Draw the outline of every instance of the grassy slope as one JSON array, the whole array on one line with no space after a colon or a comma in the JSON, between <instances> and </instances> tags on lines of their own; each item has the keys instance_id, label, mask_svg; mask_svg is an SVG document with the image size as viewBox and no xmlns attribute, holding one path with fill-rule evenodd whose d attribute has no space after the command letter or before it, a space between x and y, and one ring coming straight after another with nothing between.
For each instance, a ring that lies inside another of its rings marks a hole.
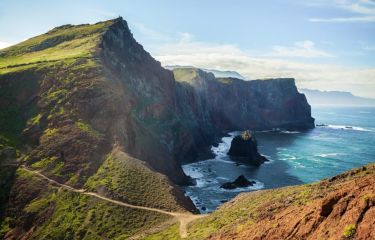
<instances>
[{"instance_id":1,"label":"grassy slope","mask_svg":"<svg viewBox=\"0 0 375 240\"><path fill-rule=\"evenodd\" d=\"M99 37L112 22L108 21L92 25L83 25L75 26L67 25L56 28L44 34L27 40L14 46L1 50L0 55L0 73L12 72L14 67L20 66L37 64L45 62L51 62L61 60L83 57L91 57L99 40Z\"/></svg>"},{"instance_id":2,"label":"grassy slope","mask_svg":"<svg viewBox=\"0 0 375 240\"><path fill-rule=\"evenodd\" d=\"M121 152L112 154L108 157L98 170L95 175L91 176L86 183L85 187L93 191L102 192L117 199L133 204L168 210L175 211L185 211L176 201L176 200L172 193L172 188L168 180L164 175L155 173L140 161L131 157L124 153Z\"/></svg>"},{"instance_id":3,"label":"grassy slope","mask_svg":"<svg viewBox=\"0 0 375 240\"><path fill-rule=\"evenodd\" d=\"M74 26L66 25L52 30L42 35L27 40L14 46L0 50L0 82L4 87L0 89L0 93L1 99L5 106L0 106L0 144L21 147L23 143L20 138L21 131L26 127L27 123L32 124L38 124L41 117L48 117L52 118L54 114L63 114L64 108L54 103L50 112L46 116L42 116L36 105L30 106L26 106L28 99L24 98L26 88L29 93L38 91L38 85L43 84L41 80L54 78L54 86L49 89L44 89L45 91L41 97L46 99L47 105L49 101L55 101L61 104L70 92L72 83L76 82L77 78L96 67L96 63L91 59L95 50L99 37L112 22L108 21L99 24Z\"/></svg>"},{"instance_id":4,"label":"grassy slope","mask_svg":"<svg viewBox=\"0 0 375 240\"><path fill-rule=\"evenodd\" d=\"M93 197L86 196L47 186L39 195L20 209L20 204L11 206L9 211L13 210L18 212L24 218L35 219L34 226L30 231L32 239L101 239L105 238L116 239L124 239L157 225L168 220L170 217L166 215L153 212L134 209L123 207L108 203ZM22 170L17 170L17 182L14 191L19 190L27 190L25 192L13 193L16 202L24 198L28 198L28 193L33 190L40 191L39 187L46 182ZM1 223L0 234L8 231L11 229L17 229L20 219L9 216Z\"/></svg>"}]
</instances>

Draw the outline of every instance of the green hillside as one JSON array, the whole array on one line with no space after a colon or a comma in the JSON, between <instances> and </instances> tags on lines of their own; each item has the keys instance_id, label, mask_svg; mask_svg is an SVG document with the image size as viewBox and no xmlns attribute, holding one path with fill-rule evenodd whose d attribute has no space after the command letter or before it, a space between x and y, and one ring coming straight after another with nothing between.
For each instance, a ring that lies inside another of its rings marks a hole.
<instances>
[{"instance_id":1,"label":"green hillside","mask_svg":"<svg viewBox=\"0 0 375 240\"><path fill-rule=\"evenodd\" d=\"M114 105L124 106L123 91L117 86L124 84L106 67L101 55L103 36L118 23L121 30L126 24L121 18L90 25L65 25L54 29L46 33L0 51L0 165L0 238L55 239L126 239L131 236L143 233L159 226L169 225L175 222L170 215L151 211L120 206L97 198L59 188L37 176L24 171L22 167L16 167L7 164L23 164L29 169L37 171L59 183L97 193L109 198L131 204L181 212L194 211L191 203L167 177L155 171L143 161L123 153L125 147L117 147L114 152L115 135L123 125L113 129L113 124L110 120L114 114L127 114L128 109L121 110Z\"/></svg>"}]
</instances>

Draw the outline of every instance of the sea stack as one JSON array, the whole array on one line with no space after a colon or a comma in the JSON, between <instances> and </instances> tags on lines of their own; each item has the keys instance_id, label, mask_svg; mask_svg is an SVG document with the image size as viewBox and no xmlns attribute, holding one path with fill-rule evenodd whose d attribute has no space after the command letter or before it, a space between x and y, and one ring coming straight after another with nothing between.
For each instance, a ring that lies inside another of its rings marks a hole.
<instances>
[{"instance_id":1,"label":"sea stack","mask_svg":"<svg viewBox=\"0 0 375 240\"><path fill-rule=\"evenodd\" d=\"M266 161L268 161L265 157L259 154L257 147L257 143L255 138L248 129L240 135L234 137L231 143L231 145L228 154L233 160L237 160L253 165L258 166L265 162Z\"/></svg>"},{"instance_id":2,"label":"sea stack","mask_svg":"<svg viewBox=\"0 0 375 240\"><path fill-rule=\"evenodd\" d=\"M253 181L249 181L244 175L240 175L240 176L236 178L233 182L227 182L221 185L220 187L226 189L244 188L245 187L252 186L257 182Z\"/></svg>"}]
</instances>

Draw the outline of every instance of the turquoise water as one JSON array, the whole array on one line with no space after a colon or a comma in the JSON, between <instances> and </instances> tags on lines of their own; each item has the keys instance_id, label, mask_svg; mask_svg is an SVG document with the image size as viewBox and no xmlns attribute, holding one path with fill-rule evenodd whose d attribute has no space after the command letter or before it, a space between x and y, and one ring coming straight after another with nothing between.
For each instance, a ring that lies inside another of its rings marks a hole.
<instances>
[{"instance_id":1,"label":"turquoise water","mask_svg":"<svg viewBox=\"0 0 375 240\"><path fill-rule=\"evenodd\" d=\"M354 108L312 107L312 115L316 120L316 124L322 124L326 125L304 132L289 131L273 132L255 132L260 153L266 156L271 161L259 167L255 167L235 164L226 154L230 145L231 140L236 133L234 132L229 136L223 138L218 147L211 147L216 156L216 158L189 164L183 166L185 173L193 177L196 181L196 185L185 188L186 194L190 196L201 212L209 212L215 209L224 202L235 196L240 192L279 187L311 182L336 175L352 168L361 166L371 162L375 162L375 108ZM221 189L220 185L225 182L233 180L243 173L247 178L257 181L256 185L245 189L227 190Z\"/></svg>"}]
</instances>

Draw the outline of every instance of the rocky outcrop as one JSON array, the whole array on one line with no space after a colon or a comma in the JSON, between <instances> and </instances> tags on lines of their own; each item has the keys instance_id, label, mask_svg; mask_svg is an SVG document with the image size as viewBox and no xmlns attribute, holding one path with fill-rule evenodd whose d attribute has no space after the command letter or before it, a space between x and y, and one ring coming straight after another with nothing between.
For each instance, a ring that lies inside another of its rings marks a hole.
<instances>
[{"instance_id":1,"label":"rocky outcrop","mask_svg":"<svg viewBox=\"0 0 375 240\"><path fill-rule=\"evenodd\" d=\"M179 184L186 184L190 181L184 174L176 157L179 150L178 146L183 139L190 140L185 132L176 109L175 82L171 72L161 67L160 63L154 60L133 37L126 22L118 18L103 35L98 51L99 56L104 66L104 74L113 89L118 89L106 98L114 100L108 104L101 114L95 113L99 127L103 123L108 123L108 115L112 120L106 131L110 133L119 145L123 147L125 152L145 161L154 169L169 176L172 181ZM97 104L93 104L93 111ZM183 131L175 131L180 128Z\"/></svg>"},{"instance_id":2,"label":"rocky outcrop","mask_svg":"<svg viewBox=\"0 0 375 240\"><path fill-rule=\"evenodd\" d=\"M257 182L253 181L249 181L244 175L240 175L240 176L236 178L233 182L227 182L221 185L220 187L226 189L244 188L245 187L252 186Z\"/></svg>"},{"instance_id":3,"label":"rocky outcrop","mask_svg":"<svg viewBox=\"0 0 375 240\"><path fill-rule=\"evenodd\" d=\"M230 149L229 148L228 155L232 157L231 158L236 160L240 160L252 165L258 166L266 161L268 161L265 157L259 154L257 147L257 143L254 136L247 130L240 135L236 136L232 139Z\"/></svg>"}]
</instances>

